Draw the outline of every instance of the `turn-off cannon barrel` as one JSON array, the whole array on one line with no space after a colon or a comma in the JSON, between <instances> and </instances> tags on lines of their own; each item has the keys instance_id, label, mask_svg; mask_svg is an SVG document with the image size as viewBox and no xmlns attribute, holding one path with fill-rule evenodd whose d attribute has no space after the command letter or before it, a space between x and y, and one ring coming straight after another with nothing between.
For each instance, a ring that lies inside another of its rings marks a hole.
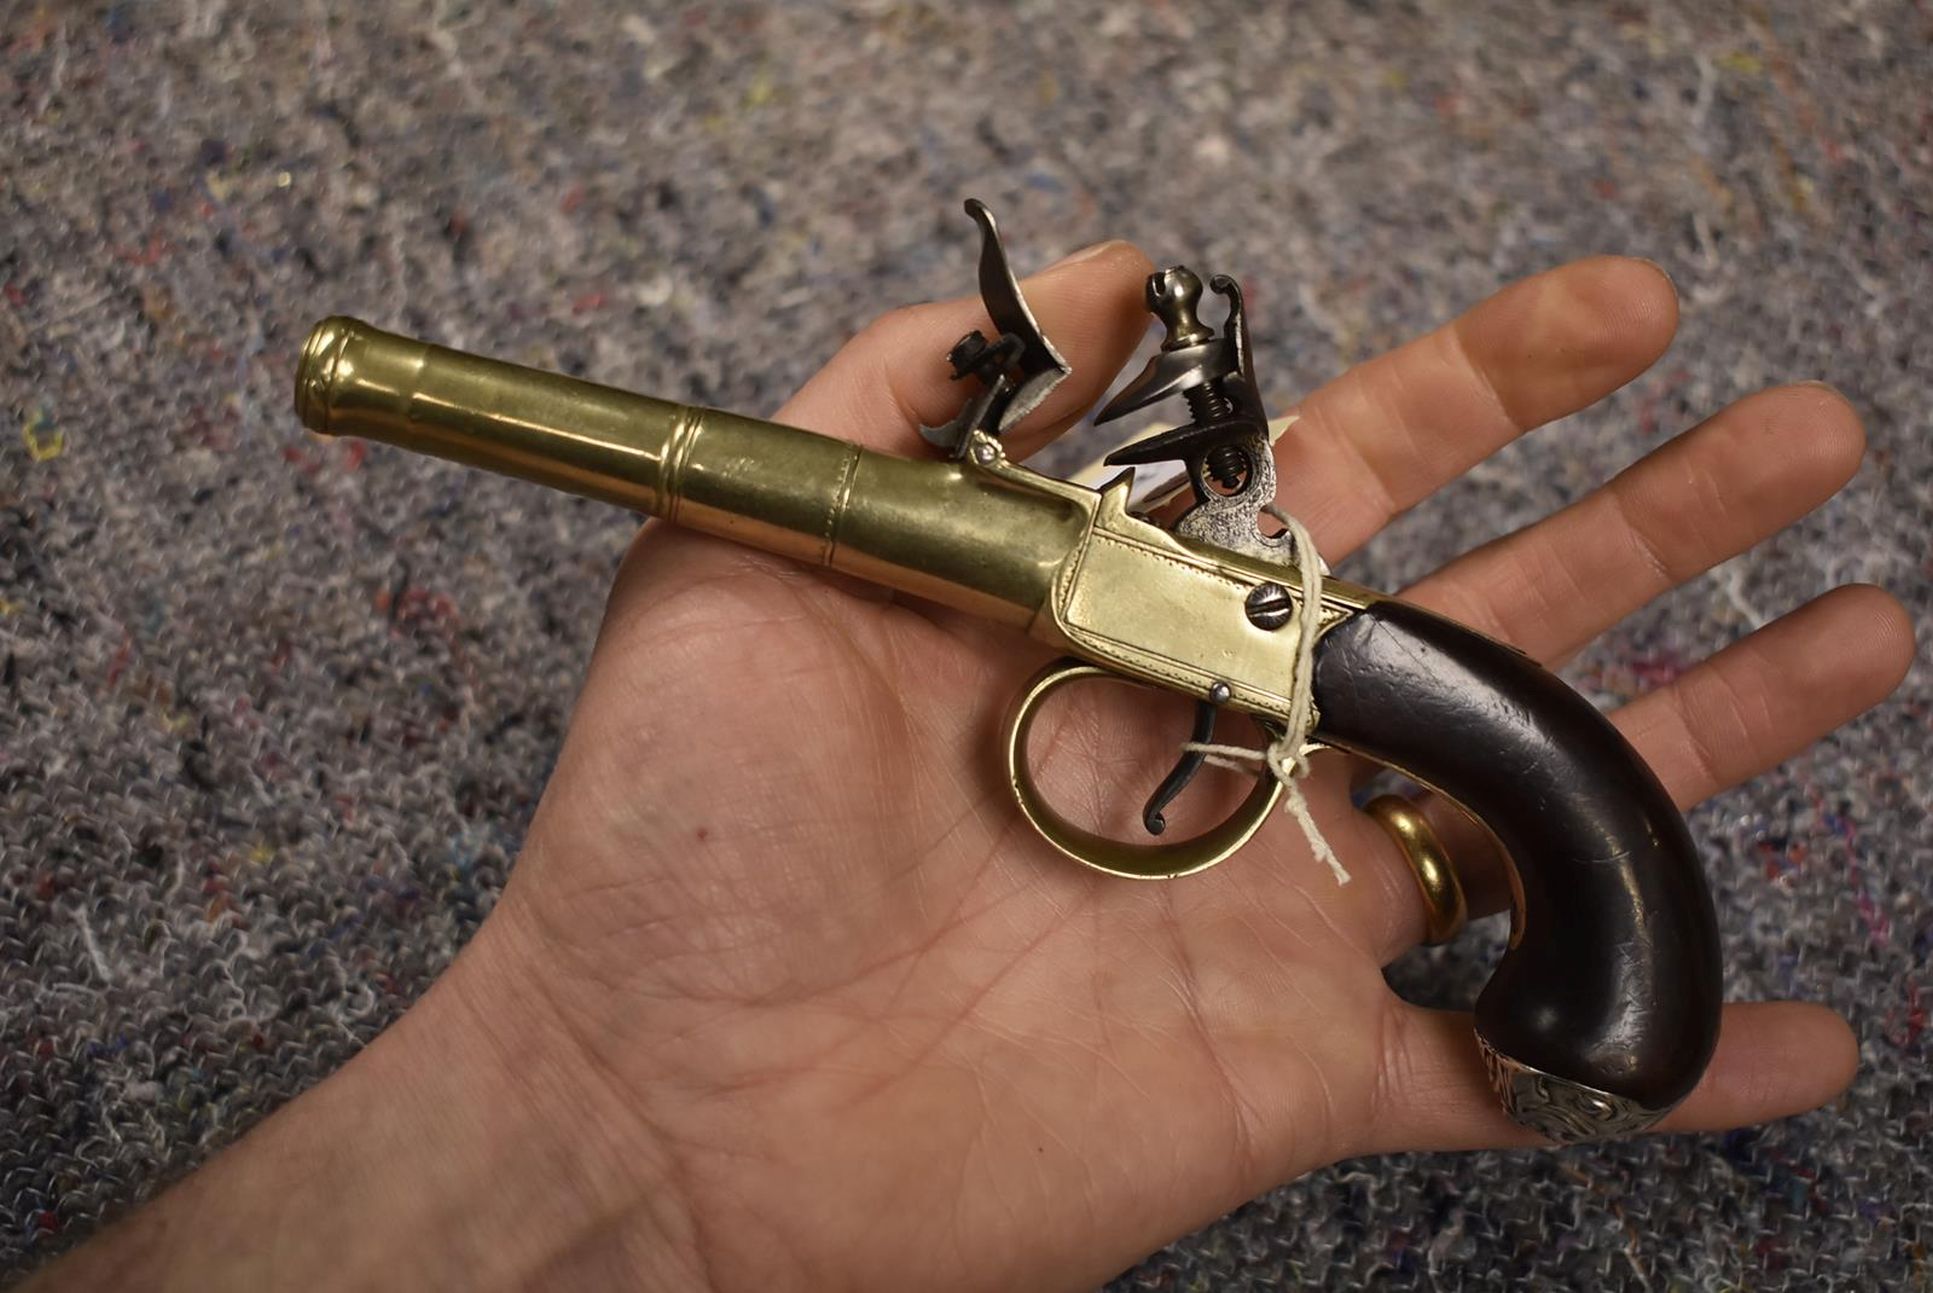
<instances>
[{"instance_id":1,"label":"turn-off cannon barrel","mask_svg":"<svg viewBox=\"0 0 1933 1293\"><path fill-rule=\"evenodd\" d=\"M303 423L318 433L363 437L595 498L807 563L826 566L1005 623L1027 626L1050 597L1055 576L1086 530L1090 511L1076 499L1012 487L956 462L910 460L870 451L852 443L763 420L661 400L398 336L346 317L318 323L305 346L296 377L296 406Z\"/></svg>"}]
</instances>

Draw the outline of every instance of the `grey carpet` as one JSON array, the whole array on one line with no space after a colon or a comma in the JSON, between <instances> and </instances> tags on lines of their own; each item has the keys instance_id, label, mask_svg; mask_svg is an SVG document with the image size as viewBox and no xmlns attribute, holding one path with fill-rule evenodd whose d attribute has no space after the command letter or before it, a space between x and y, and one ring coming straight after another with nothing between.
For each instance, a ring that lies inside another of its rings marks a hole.
<instances>
[{"instance_id":1,"label":"grey carpet","mask_svg":"<svg viewBox=\"0 0 1933 1293\"><path fill-rule=\"evenodd\" d=\"M1657 369L1605 406L1530 438L1400 523L1345 573L1385 587L1565 501L1726 400L1787 377L1829 377L1866 412L1873 452L1851 489L1800 527L1630 620L1572 672L1609 702L1844 580L1884 582L1928 625L1929 357L1933 332L1933 15L1909 0L1774 0L1758 5L1138 4L677 6L632 13L596 3L9 3L0 9L0 868L0 1271L22 1272L215 1150L339 1064L410 1004L492 905L551 763L629 519L612 511L384 451L312 440L288 413L288 374L308 323L334 310L621 385L766 412L872 312L968 284L963 195L987 197L1030 264L1106 235L1245 277L1255 293L1261 368L1276 403L1528 272L1598 250L1653 256L1684 291L1682 339ZM1859 1082L1838 1107L1761 1129L1544 1154L1422 1155L1346 1163L1273 1193L1123 1277L1122 1290L1332 1286L1927 1287L1933 1102L1925 1026L1933 929L1928 676L1920 666L1896 702L1693 818L1713 868L1733 992L1818 998L1850 1012L1864 1046ZM1494 949L1476 938L1399 966L1398 985L1430 1002L1468 1001Z\"/></svg>"}]
</instances>

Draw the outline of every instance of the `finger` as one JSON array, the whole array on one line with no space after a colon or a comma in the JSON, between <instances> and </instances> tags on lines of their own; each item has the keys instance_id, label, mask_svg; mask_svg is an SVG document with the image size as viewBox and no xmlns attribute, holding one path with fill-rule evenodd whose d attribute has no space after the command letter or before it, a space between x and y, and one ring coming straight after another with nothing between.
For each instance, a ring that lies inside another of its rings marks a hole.
<instances>
[{"instance_id":1,"label":"finger","mask_svg":"<svg viewBox=\"0 0 1933 1293\"><path fill-rule=\"evenodd\" d=\"M1844 1090L1856 1071L1858 1051L1851 1029L1838 1014L1822 1006L1793 1002L1733 1004L1723 1012L1718 1049L1698 1086L1656 1129L1660 1131L1715 1130L1763 1122L1817 1108ZM1372 1118L1355 1153L1517 1147L1548 1143L1507 1119L1487 1079L1469 1014L1426 1009L1395 1001L1385 1035Z\"/></svg>"},{"instance_id":2,"label":"finger","mask_svg":"<svg viewBox=\"0 0 1933 1293\"><path fill-rule=\"evenodd\" d=\"M954 381L945 356L969 330L991 333L993 325L978 297L902 307L879 317L848 342L778 413L775 419L891 451L926 449L915 430L920 424L937 426L953 418L970 394L969 383ZM1072 373L1008 438L1008 453L1017 458L1032 453L1080 417L1099 398L1146 332L1145 279L1153 267L1144 254L1127 242L1111 241L1077 252L1020 284L1043 332L1067 361Z\"/></svg>"},{"instance_id":3,"label":"finger","mask_svg":"<svg viewBox=\"0 0 1933 1293\"><path fill-rule=\"evenodd\" d=\"M1626 705L1611 717L1683 809L1770 769L1885 699L1902 681L1915 653L1912 621L1900 603L1878 587L1855 585L1834 590L1724 649L1670 683ZM1403 853L1379 831L1365 835L1367 870L1373 886L1363 907L1379 957L1385 964L1421 941L1425 924L1421 898ZM1503 910L1510 903L1507 871L1490 835L1436 795L1420 801L1462 879L1472 918Z\"/></svg>"},{"instance_id":4,"label":"finger","mask_svg":"<svg viewBox=\"0 0 1933 1293\"><path fill-rule=\"evenodd\" d=\"M1763 391L1737 403L1640 460L1601 488L1550 517L1470 552L1406 590L1402 597L1511 643L1548 664L1557 664L1655 597L1769 537L1823 503L1854 474L1864 450L1864 432L1857 414L1842 395L1821 383Z\"/></svg>"},{"instance_id":5,"label":"finger","mask_svg":"<svg viewBox=\"0 0 1933 1293\"><path fill-rule=\"evenodd\" d=\"M1915 655L1913 622L1901 604L1884 590L1866 584L1838 588L1737 642L1669 684L1624 706L1612 718L1683 808L1771 768L1885 698L1901 683Z\"/></svg>"},{"instance_id":6,"label":"finger","mask_svg":"<svg viewBox=\"0 0 1933 1293\"><path fill-rule=\"evenodd\" d=\"M1403 511L1528 430L1586 407L1638 376L1664 352L1677 326L1676 294L1663 271L1647 261L1598 256L1515 282L1452 323L1348 372L1312 393L1296 410L1302 418L1277 445L1285 505L1309 526L1326 557L1337 561Z\"/></svg>"}]
</instances>

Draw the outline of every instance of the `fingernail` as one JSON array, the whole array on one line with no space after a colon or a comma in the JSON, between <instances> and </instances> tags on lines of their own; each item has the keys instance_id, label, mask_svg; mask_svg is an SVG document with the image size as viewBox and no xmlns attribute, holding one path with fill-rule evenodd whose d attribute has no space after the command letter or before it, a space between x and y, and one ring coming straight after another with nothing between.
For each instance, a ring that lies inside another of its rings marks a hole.
<instances>
[{"instance_id":1,"label":"fingernail","mask_svg":"<svg viewBox=\"0 0 1933 1293\"><path fill-rule=\"evenodd\" d=\"M1120 245L1123 240L1117 239L1109 239L1084 247L1056 261L1041 272L1046 273L1055 272L1095 258Z\"/></svg>"},{"instance_id":2,"label":"fingernail","mask_svg":"<svg viewBox=\"0 0 1933 1293\"><path fill-rule=\"evenodd\" d=\"M1656 260L1648 257L1634 257L1653 268L1666 279L1674 294L1678 294L1678 286L1672 274L1663 264Z\"/></svg>"},{"instance_id":3,"label":"fingernail","mask_svg":"<svg viewBox=\"0 0 1933 1293\"><path fill-rule=\"evenodd\" d=\"M1806 379L1795 384L1799 386L1816 388L1828 392L1842 400L1850 403L1844 392L1838 387L1832 383L1821 379Z\"/></svg>"}]
</instances>

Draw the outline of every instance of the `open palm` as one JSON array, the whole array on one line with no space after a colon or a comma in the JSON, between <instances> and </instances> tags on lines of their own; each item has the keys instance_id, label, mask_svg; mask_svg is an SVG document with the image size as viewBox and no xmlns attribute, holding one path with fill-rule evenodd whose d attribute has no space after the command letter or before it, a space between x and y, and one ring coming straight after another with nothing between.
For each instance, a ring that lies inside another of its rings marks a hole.
<instances>
[{"instance_id":1,"label":"open palm","mask_svg":"<svg viewBox=\"0 0 1933 1293\"><path fill-rule=\"evenodd\" d=\"M624 565L570 734L514 878L476 953L540 990L615 1166L638 1170L640 1209L610 1221L620 1254L664 1243L718 1286L1062 1287L1091 1283L1267 1187L1342 1156L1406 1148L1530 1144L1494 1107L1466 1017L1414 1008L1391 995L1380 969L1420 939L1424 914L1406 864L1348 797L1365 769L1336 755L1318 758L1308 797L1356 880L1338 887L1284 817L1226 866L1172 883L1136 883L1085 872L1036 839L1010 801L994 751L1008 701L1044 656L1012 633L738 547L651 524ZM1518 434L1591 403L1643 371L1668 345L1677 313L1668 280L1644 262L1596 258L1515 284L1447 328L1347 374L1308 398L1280 450L1284 495L1331 562ZM1803 515L1851 476L1864 444L1856 415L1829 389L1808 384L1753 395L1665 446L1577 505L1455 561L1404 595L1557 663L1639 605ZM1684 806L1774 764L1884 696L1913 650L1904 613L1881 591L1849 587L1821 597L1627 707L1616 720ZM943 421L961 397L939 356L983 317L973 301L895 311L850 342L777 418L898 453L923 453L914 423ZM1777 1117L1824 1101L1850 1078L1854 1047L1842 1021L1814 1006L1732 1007L1708 1079L1665 1125L1711 1128ZM1143 335L1143 256L1118 242L1065 262L1026 284L1031 303L1075 373L1009 446L1018 457L1085 411ZM1122 822L1174 754L1183 711L1129 712L1071 704L1043 743L1057 794L1096 821ZM1472 837L1453 837L1477 911L1503 901L1496 863Z\"/></svg>"}]
</instances>

